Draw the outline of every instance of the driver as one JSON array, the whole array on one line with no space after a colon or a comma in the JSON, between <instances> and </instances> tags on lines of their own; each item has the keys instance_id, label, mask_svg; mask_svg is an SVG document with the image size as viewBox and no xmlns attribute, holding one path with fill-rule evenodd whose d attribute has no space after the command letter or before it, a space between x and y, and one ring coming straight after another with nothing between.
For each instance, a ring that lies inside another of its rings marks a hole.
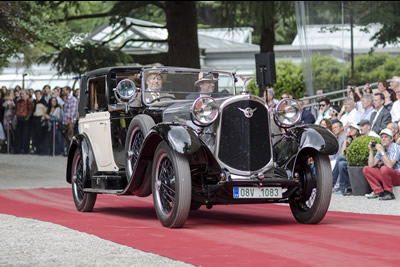
<instances>
[{"instance_id":1,"label":"driver","mask_svg":"<svg viewBox=\"0 0 400 267\"><path fill-rule=\"evenodd\" d=\"M166 75L161 73L159 70L151 70L151 71L145 73L144 79L146 86L145 99L147 103L151 102L155 99L155 103L160 97L170 96L168 100L168 98L161 98L159 101L171 100L171 98L175 98L173 95L165 93L161 93L162 85L166 78Z\"/></svg>"}]
</instances>

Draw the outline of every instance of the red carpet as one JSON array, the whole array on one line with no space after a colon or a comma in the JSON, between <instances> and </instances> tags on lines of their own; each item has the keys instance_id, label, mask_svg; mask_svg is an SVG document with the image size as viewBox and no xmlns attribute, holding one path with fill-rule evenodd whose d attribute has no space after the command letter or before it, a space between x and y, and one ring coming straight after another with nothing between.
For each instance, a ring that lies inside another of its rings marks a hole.
<instances>
[{"instance_id":1,"label":"red carpet","mask_svg":"<svg viewBox=\"0 0 400 267\"><path fill-rule=\"evenodd\" d=\"M156 217L151 197L143 198L125 196L99 195L93 213L81 213L75 210L70 189L0 190L0 213L35 219L54 223L138 249L196 265L207 266L372 266L400 266L400 216L371 215L337 212L329 212L320 225L303 225L296 222L288 207L276 205L241 205L217 206L209 211L203 207L198 211L192 212L184 228L180 229L163 228Z\"/></svg>"}]
</instances>

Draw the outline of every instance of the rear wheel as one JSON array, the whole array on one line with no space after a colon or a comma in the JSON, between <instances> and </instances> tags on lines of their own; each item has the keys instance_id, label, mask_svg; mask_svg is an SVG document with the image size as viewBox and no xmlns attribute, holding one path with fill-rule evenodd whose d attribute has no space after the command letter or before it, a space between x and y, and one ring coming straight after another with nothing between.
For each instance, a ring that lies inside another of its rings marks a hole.
<instances>
[{"instance_id":1,"label":"rear wheel","mask_svg":"<svg viewBox=\"0 0 400 267\"><path fill-rule=\"evenodd\" d=\"M85 180L83 172L83 162L81 153L79 149L76 149L73 159L71 174L72 175L71 179L72 183L72 192L75 205L78 211L84 212L88 212L92 211L96 201L97 195L96 193L88 193L83 191L84 187Z\"/></svg>"},{"instance_id":2,"label":"rear wheel","mask_svg":"<svg viewBox=\"0 0 400 267\"><path fill-rule=\"evenodd\" d=\"M300 164L297 169L299 171L301 183L302 185L301 196L296 196L290 199L290 208L296 220L301 223L308 224L318 224L325 216L330 204L332 188L332 176L329 158L327 155L317 153L311 156L313 157L308 157L306 161ZM313 162L313 164L309 164L309 162Z\"/></svg>"},{"instance_id":3,"label":"rear wheel","mask_svg":"<svg viewBox=\"0 0 400 267\"><path fill-rule=\"evenodd\" d=\"M163 141L158 146L154 158L152 172L152 186L153 198L157 216L164 227L177 228L184 226L189 214L191 205L191 176L189 163L186 157L174 151Z\"/></svg>"},{"instance_id":4,"label":"rear wheel","mask_svg":"<svg viewBox=\"0 0 400 267\"><path fill-rule=\"evenodd\" d=\"M150 116L141 114L135 117L131 122L128 129L126 143L125 142L126 159L125 161L126 175L129 182L132 178L133 172L137 163L140 151L145 137L153 126L156 126L153 120Z\"/></svg>"}]
</instances>

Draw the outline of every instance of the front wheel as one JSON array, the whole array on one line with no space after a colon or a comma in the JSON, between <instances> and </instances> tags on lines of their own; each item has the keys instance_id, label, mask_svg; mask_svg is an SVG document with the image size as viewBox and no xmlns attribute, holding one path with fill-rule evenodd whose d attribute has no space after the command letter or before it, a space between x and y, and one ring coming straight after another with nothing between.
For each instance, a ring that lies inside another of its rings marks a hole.
<instances>
[{"instance_id":1,"label":"front wheel","mask_svg":"<svg viewBox=\"0 0 400 267\"><path fill-rule=\"evenodd\" d=\"M307 158L306 162L300 163L296 171L299 171L302 188L302 196L296 196L290 199L290 206L292 213L297 221L304 224L318 224L325 216L330 204L332 188L332 176L329 158L327 155L317 153Z\"/></svg>"},{"instance_id":2,"label":"front wheel","mask_svg":"<svg viewBox=\"0 0 400 267\"><path fill-rule=\"evenodd\" d=\"M157 147L152 168L152 188L153 198L157 216L163 226L171 228L178 228L184 225L189 215L191 203L191 176L189 163L186 157L174 151L163 141Z\"/></svg>"},{"instance_id":3,"label":"front wheel","mask_svg":"<svg viewBox=\"0 0 400 267\"><path fill-rule=\"evenodd\" d=\"M71 174L72 175L71 179L72 183L72 192L75 205L78 211L84 212L88 212L92 211L96 201L97 195L96 193L88 193L83 191L84 187L84 183L85 181L83 171L83 162L81 153L79 149L76 149L73 159Z\"/></svg>"}]
</instances>

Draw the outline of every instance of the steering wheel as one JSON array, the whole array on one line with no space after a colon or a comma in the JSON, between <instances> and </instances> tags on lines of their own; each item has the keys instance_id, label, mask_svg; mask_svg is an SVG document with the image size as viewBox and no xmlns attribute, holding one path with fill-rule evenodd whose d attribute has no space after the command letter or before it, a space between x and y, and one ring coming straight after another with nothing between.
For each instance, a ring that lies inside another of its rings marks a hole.
<instances>
[{"instance_id":1,"label":"steering wheel","mask_svg":"<svg viewBox=\"0 0 400 267\"><path fill-rule=\"evenodd\" d=\"M155 102L160 100L161 99L169 98L174 100L176 99L175 96L169 95L164 95L166 96L161 96L157 98L156 98L149 102L149 104L151 104Z\"/></svg>"}]
</instances>

